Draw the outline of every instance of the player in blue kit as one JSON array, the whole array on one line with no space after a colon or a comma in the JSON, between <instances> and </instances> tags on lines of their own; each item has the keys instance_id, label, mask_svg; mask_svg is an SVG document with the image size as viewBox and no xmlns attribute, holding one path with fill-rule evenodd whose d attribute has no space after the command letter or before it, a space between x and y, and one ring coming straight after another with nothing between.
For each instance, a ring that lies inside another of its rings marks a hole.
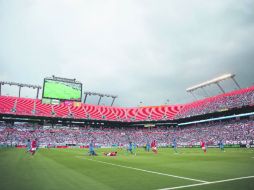
<instances>
[{"instance_id":1,"label":"player in blue kit","mask_svg":"<svg viewBox=\"0 0 254 190\"><path fill-rule=\"evenodd\" d=\"M219 143L219 147L221 151L224 151L224 144L222 138Z\"/></svg>"},{"instance_id":2,"label":"player in blue kit","mask_svg":"<svg viewBox=\"0 0 254 190\"><path fill-rule=\"evenodd\" d=\"M129 153L133 154L133 150L132 152L133 147L132 142L129 142L128 149L127 147L127 152L131 152Z\"/></svg>"},{"instance_id":3,"label":"player in blue kit","mask_svg":"<svg viewBox=\"0 0 254 190\"><path fill-rule=\"evenodd\" d=\"M97 156L96 152L94 150L94 146L92 142L89 144L89 156Z\"/></svg>"},{"instance_id":4,"label":"player in blue kit","mask_svg":"<svg viewBox=\"0 0 254 190\"><path fill-rule=\"evenodd\" d=\"M27 140L26 149L26 153L30 153L31 148L31 144L30 139Z\"/></svg>"},{"instance_id":5,"label":"player in blue kit","mask_svg":"<svg viewBox=\"0 0 254 190\"><path fill-rule=\"evenodd\" d=\"M175 153L179 153L177 151L177 143L175 138L174 137L172 145L174 149Z\"/></svg>"},{"instance_id":6,"label":"player in blue kit","mask_svg":"<svg viewBox=\"0 0 254 190\"><path fill-rule=\"evenodd\" d=\"M149 152L151 147L149 141L147 141L146 146L146 151Z\"/></svg>"}]
</instances>

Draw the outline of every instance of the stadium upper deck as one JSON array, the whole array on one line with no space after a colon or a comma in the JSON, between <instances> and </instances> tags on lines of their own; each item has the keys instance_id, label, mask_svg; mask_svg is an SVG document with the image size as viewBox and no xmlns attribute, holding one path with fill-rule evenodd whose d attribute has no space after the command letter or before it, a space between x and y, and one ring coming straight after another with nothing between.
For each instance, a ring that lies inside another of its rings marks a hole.
<instances>
[{"instance_id":1,"label":"stadium upper deck","mask_svg":"<svg viewBox=\"0 0 254 190\"><path fill-rule=\"evenodd\" d=\"M82 119L93 120L116 121L127 122L150 121L156 121L171 120L206 114L211 113L228 110L235 108L240 108L246 106L254 106L254 86L251 87L234 91L204 99L181 105L166 105L158 106L136 107L131 108L117 107L94 105L80 103L76 105L74 104L68 104L62 103L59 105L43 104L41 100L39 99L22 98L7 96L0 96L0 114L10 115L25 116L56 118L65 118Z\"/></svg>"}]
</instances>

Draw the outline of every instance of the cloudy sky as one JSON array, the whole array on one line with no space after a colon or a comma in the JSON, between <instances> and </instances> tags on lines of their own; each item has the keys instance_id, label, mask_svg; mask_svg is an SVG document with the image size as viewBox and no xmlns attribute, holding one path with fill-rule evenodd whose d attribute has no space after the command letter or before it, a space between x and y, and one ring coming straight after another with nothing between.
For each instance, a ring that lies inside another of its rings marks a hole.
<instances>
[{"instance_id":1,"label":"cloudy sky","mask_svg":"<svg viewBox=\"0 0 254 190\"><path fill-rule=\"evenodd\" d=\"M144 105L157 105L164 104L168 98L170 104L184 103L192 101L192 97L185 92L186 88L225 73L235 73L238 81L243 88L254 84L254 0L160 0L32 0L0 0L0 81L12 81L42 85L44 77L55 76L75 78L83 83L84 90L119 95L116 105L127 106L137 106L141 100ZM4 86L2 90L4 94L17 95L17 88ZM231 81L226 81L221 84L228 90L236 89ZM35 97L34 91L24 89L22 93L24 97ZM219 91L212 85L207 91L212 95ZM201 99L205 94L201 91L196 94ZM90 103L96 102L95 98L89 98ZM109 100L105 98L103 103L107 104Z\"/></svg>"}]
</instances>

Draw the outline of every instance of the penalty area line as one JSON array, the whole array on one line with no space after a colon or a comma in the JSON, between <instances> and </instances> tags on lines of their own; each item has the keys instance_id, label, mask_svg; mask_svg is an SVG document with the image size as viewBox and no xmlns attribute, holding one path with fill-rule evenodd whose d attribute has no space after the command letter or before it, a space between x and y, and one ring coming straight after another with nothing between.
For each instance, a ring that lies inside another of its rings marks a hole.
<instances>
[{"instance_id":1,"label":"penalty area line","mask_svg":"<svg viewBox=\"0 0 254 190\"><path fill-rule=\"evenodd\" d=\"M106 162L98 160L85 158L80 156L75 156L78 158L92 161L105 164L119 167L130 169L138 171L142 171L143 172L155 174L160 175L171 177L187 180L193 181L200 182L203 184L203 183L207 183L209 181L207 181L196 179L185 177L175 175L164 173L153 171L143 169L127 166L116 164L108 162Z\"/></svg>"},{"instance_id":2,"label":"penalty area line","mask_svg":"<svg viewBox=\"0 0 254 190\"><path fill-rule=\"evenodd\" d=\"M181 189L190 187L201 186L205 185L214 184L226 182L240 180L245 179L254 178L254 176L247 176L245 177L234 178L228 179L215 181L202 183L196 184L187 185L181 186L172 187L168 188L158 189L159 190L168 190Z\"/></svg>"}]
</instances>

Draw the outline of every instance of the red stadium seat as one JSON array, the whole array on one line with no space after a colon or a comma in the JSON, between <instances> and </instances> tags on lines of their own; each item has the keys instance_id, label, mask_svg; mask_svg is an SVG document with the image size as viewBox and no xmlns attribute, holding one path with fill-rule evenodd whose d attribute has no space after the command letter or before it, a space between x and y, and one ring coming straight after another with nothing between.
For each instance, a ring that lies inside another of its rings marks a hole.
<instances>
[{"instance_id":1,"label":"red stadium seat","mask_svg":"<svg viewBox=\"0 0 254 190\"><path fill-rule=\"evenodd\" d=\"M3 114L28 115L51 117L57 117L62 118L71 117L79 119L104 120L113 121L133 122L138 121L149 121L170 120L188 117L232 109L250 105L254 105L254 86L248 88L234 91L216 96L196 101L183 105L168 105L158 106L136 107L129 108L92 105L80 103L76 105L62 103L59 105L43 104L41 100L28 98L22 98L6 96L0 96L0 113Z\"/></svg>"}]
</instances>

